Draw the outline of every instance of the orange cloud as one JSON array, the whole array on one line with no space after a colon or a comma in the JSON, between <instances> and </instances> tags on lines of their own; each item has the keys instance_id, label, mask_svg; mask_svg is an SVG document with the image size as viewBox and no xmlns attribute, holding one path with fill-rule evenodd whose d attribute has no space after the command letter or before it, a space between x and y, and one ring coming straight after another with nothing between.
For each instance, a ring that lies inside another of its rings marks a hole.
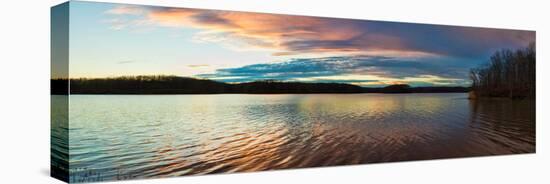
<instances>
[{"instance_id":1,"label":"orange cloud","mask_svg":"<svg viewBox=\"0 0 550 184\"><path fill-rule=\"evenodd\" d=\"M224 38L229 39L238 40L254 47L284 51L289 49L287 44L294 41L311 40L334 41L351 39L361 33L349 26L335 28L330 25L330 23L322 19L311 17L267 14L245 13L225 11L200 10L188 9L160 9L150 11L146 16L151 20L163 26L184 27L191 27L205 30L207 34L202 34L202 36L223 35ZM357 49L343 48L319 48L317 49L310 49L324 52L329 51L353 51ZM210 37L202 40L212 40Z\"/></svg>"}]
</instances>

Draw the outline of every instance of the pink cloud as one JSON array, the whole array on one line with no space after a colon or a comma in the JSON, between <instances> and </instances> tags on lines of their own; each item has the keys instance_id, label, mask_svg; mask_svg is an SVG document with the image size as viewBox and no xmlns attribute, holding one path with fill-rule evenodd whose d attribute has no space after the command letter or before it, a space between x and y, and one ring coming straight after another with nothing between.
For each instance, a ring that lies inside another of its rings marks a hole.
<instances>
[{"instance_id":1,"label":"pink cloud","mask_svg":"<svg viewBox=\"0 0 550 184\"><path fill-rule=\"evenodd\" d=\"M133 6L120 6L107 12L116 15L141 15L143 20L152 24L165 27L189 27L202 30L200 34L196 35L197 40L205 42L215 42L236 48L263 49L272 50L273 55L290 55L310 53L361 54L403 56L431 56L442 55L461 56L478 55L500 48L525 46L536 39L533 31L476 28L398 23L312 17L240 12L178 8L164 8Z\"/></svg>"}]
</instances>

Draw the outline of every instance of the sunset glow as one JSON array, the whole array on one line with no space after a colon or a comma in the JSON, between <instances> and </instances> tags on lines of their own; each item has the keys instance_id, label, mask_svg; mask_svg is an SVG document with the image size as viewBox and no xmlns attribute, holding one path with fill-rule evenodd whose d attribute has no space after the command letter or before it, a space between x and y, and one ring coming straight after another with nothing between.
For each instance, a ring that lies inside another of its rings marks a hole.
<instances>
[{"instance_id":1,"label":"sunset glow","mask_svg":"<svg viewBox=\"0 0 550 184\"><path fill-rule=\"evenodd\" d=\"M381 86L389 84L406 83L414 86L469 85L467 71L483 62L494 50L524 47L535 40L535 33L531 31L446 26L312 17L211 10L108 4L97 4L85 2L72 2L71 11L79 11L71 19L71 64L70 77L108 77L128 75L172 75L202 78L234 83L271 79L285 81L352 83L363 86Z\"/></svg>"}]
</instances>

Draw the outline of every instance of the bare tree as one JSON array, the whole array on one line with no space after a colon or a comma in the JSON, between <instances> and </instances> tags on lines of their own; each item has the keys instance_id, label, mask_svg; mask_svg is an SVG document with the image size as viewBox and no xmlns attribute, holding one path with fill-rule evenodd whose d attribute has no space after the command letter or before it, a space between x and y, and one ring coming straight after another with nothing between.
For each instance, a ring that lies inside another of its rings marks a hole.
<instances>
[{"instance_id":1,"label":"bare tree","mask_svg":"<svg viewBox=\"0 0 550 184\"><path fill-rule=\"evenodd\" d=\"M470 78L472 81L472 88L476 95L480 96L497 97L524 98L535 98L535 70L536 51L535 43L531 43L528 47L522 49L512 50L506 49L495 52L490 58L487 64L471 70L470 73Z\"/></svg>"}]
</instances>

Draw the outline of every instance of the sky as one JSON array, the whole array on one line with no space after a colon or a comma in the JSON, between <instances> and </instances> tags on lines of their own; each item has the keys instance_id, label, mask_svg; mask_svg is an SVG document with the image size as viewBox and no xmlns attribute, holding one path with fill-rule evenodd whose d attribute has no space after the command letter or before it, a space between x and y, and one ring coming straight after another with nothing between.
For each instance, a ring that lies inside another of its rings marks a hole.
<instances>
[{"instance_id":1,"label":"sky","mask_svg":"<svg viewBox=\"0 0 550 184\"><path fill-rule=\"evenodd\" d=\"M403 83L415 86L469 86L468 71L486 62L492 53L498 50L522 48L535 41L535 31L463 27L329 18L195 9L71 1L70 8L69 59L69 74L71 78L92 78L137 75L173 75L200 78L235 83L269 79L285 81L346 83L369 87Z\"/></svg>"}]
</instances>

